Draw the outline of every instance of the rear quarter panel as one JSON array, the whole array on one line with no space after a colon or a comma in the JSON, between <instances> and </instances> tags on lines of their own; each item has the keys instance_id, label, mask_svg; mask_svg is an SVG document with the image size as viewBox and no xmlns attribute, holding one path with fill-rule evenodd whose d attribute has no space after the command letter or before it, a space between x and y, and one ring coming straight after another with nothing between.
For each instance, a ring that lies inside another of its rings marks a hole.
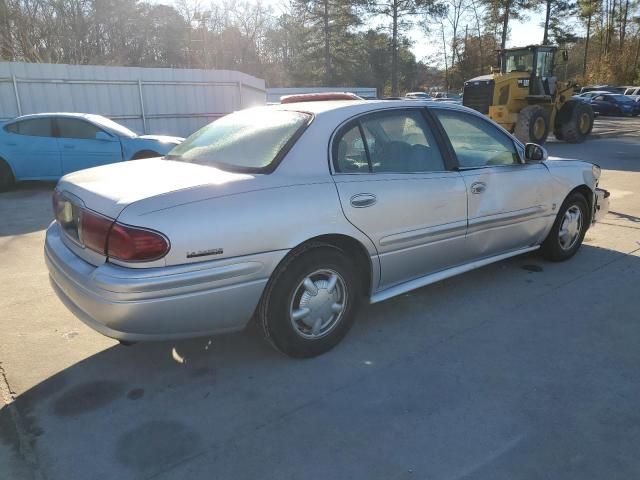
<instances>
[{"instance_id":1,"label":"rear quarter panel","mask_svg":"<svg viewBox=\"0 0 640 480\"><path fill-rule=\"evenodd\" d=\"M342 211L334 182L328 176L308 183L278 186L246 192L230 194L167 207L159 197L156 210L150 203L141 202L126 208L117 220L132 225L141 225L161 232L167 236L171 243L170 252L160 262L166 265L174 265L245 256L264 252L287 251L314 237L330 234L340 234L354 238L364 246L372 260L374 285L376 285L379 272L375 247L367 237L347 221ZM193 252L217 251L216 254L188 258Z\"/></svg>"}]
</instances>

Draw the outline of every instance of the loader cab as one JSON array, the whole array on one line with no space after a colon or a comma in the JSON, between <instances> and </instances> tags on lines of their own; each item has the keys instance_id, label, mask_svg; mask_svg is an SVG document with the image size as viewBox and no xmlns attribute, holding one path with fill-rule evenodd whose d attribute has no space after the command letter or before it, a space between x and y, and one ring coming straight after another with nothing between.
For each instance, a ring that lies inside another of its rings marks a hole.
<instances>
[{"instance_id":1,"label":"loader cab","mask_svg":"<svg viewBox=\"0 0 640 480\"><path fill-rule=\"evenodd\" d=\"M507 49L500 52L500 71L503 75L512 74L520 72L529 74L529 78L522 78L518 80L518 86L522 88L529 87L529 92L528 99L531 100L550 101L555 94L556 90L556 78L554 75L554 64L557 47L549 46L531 46L527 47L514 49Z\"/></svg>"}]
</instances>

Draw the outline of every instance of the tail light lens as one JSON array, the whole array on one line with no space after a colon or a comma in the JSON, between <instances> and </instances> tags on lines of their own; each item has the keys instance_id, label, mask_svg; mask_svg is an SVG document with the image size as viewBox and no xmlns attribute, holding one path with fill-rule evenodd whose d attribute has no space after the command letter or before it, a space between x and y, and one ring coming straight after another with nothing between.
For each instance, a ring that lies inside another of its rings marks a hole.
<instances>
[{"instance_id":1,"label":"tail light lens","mask_svg":"<svg viewBox=\"0 0 640 480\"><path fill-rule=\"evenodd\" d=\"M102 216L84 207L81 200L64 193L55 190L52 199L55 218L65 234L80 246L85 247L112 258L123 261L150 261L160 259L168 253L170 247L167 239L160 233L142 228L119 224L110 218Z\"/></svg>"},{"instance_id":2,"label":"tail light lens","mask_svg":"<svg viewBox=\"0 0 640 480\"><path fill-rule=\"evenodd\" d=\"M150 261L160 259L169 252L169 244L167 240L164 236L157 232L150 230L114 223L109 233L107 244L107 255L116 259L124 261Z\"/></svg>"},{"instance_id":3,"label":"tail light lens","mask_svg":"<svg viewBox=\"0 0 640 480\"><path fill-rule=\"evenodd\" d=\"M81 212L80 226L81 224L80 233L81 243L86 247L103 254L105 254L109 230L114 223L113 219L107 218L93 213L85 209Z\"/></svg>"}]
</instances>

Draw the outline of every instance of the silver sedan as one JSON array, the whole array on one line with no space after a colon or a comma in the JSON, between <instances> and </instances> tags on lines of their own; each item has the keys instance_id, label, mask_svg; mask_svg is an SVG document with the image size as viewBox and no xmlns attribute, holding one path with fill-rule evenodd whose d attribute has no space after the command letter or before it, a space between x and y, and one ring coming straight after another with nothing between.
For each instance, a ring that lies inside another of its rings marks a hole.
<instances>
[{"instance_id":1,"label":"silver sedan","mask_svg":"<svg viewBox=\"0 0 640 480\"><path fill-rule=\"evenodd\" d=\"M523 145L501 128L477 112L451 104L414 101L314 101L302 95L286 104L250 109L231 114L201 129L164 157L99 167L70 174L61 179L53 196L55 219L46 233L45 255L54 291L73 313L98 332L124 342L181 338L242 330L253 317L276 348L293 357L315 356L335 346L352 326L361 302L374 303L502 259L536 250L552 261L566 261L576 253L589 226L608 211L608 191L597 189L600 167L579 161L548 161L543 147L532 144Z\"/></svg>"}]
</instances>

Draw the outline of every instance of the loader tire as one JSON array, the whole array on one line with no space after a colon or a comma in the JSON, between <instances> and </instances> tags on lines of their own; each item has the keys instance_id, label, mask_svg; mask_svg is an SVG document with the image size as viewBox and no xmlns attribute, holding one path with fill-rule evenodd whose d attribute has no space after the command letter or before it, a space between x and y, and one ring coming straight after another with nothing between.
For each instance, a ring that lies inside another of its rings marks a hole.
<instances>
[{"instance_id":1,"label":"loader tire","mask_svg":"<svg viewBox=\"0 0 640 480\"><path fill-rule=\"evenodd\" d=\"M557 127L563 140L570 143L582 143L590 133L593 127L594 117L593 110L590 105L580 101L570 101L564 104L558 113Z\"/></svg>"},{"instance_id":2,"label":"loader tire","mask_svg":"<svg viewBox=\"0 0 640 480\"><path fill-rule=\"evenodd\" d=\"M514 132L515 137L524 143L530 142L542 145L547 139L549 132L549 116L545 109L538 105L530 105L519 112Z\"/></svg>"}]
</instances>

